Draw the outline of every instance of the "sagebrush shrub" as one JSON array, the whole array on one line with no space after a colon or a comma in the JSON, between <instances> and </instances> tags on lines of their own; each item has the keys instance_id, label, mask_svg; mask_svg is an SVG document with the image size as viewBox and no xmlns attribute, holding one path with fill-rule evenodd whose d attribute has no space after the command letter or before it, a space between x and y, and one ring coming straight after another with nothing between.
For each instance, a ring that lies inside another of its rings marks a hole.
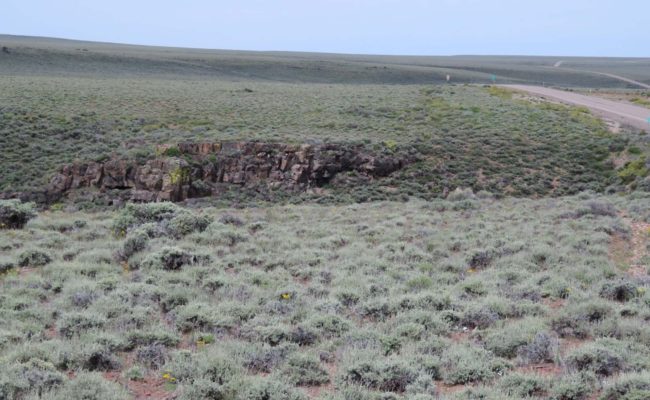
<instances>
[{"instance_id":1,"label":"sagebrush shrub","mask_svg":"<svg viewBox=\"0 0 650 400\"><path fill-rule=\"evenodd\" d=\"M87 331L91 329L100 328L104 326L107 320L103 317L87 311L83 312L72 312L63 314L59 319L57 323L57 327L60 334L64 337L71 338Z\"/></svg>"},{"instance_id":2,"label":"sagebrush shrub","mask_svg":"<svg viewBox=\"0 0 650 400\"><path fill-rule=\"evenodd\" d=\"M118 215L113 221L112 230L117 237L124 237L132 230L145 224L152 224L158 229L150 230L150 235L161 236L166 235L175 238L179 238L193 232L200 232L206 229L212 220L209 217L201 215L196 215L190 211L183 208L172 203L161 203L137 204L128 204Z\"/></svg>"},{"instance_id":3,"label":"sagebrush shrub","mask_svg":"<svg viewBox=\"0 0 650 400\"><path fill-rule=\"evenodd\" d=\"M62 385L65 381L65 376L58 371L53 364L36 358L33 358L26 362L18 364L6 364L2 372L0 372L0 398L10 400L24 398L30 392L40 397L41 394L51 391Z\"/></svg>"},{"instance_id":4,"label":"sagebrush shrub","mask_svg":"<svg viewBox=\"0 0 650 400\"><path fill-rule=\"evenodd\" d=\"M614 380L609 382L605 387L599 399L600 400L641 400L650 399L650 373L646 371L639 373L634 373L622 374Z\"/></svg>"},{"instance_id":5,"label":"sagebrush shrub","mask_svg":"<svg viewBox=\"0 0 650 400\"><path fill-rule=\"evenodd\" d=\"M34 203L23 203L19 200L0 200L0 229L22 229L29 220L37 216Z\"/></svg>"},{"instance_id":6,"label":"sagebrush shrub","mask_svg":"<svg viewBox=\"0 0 650 400\"><path fill-rule=\"evenodd\" d=\"M342 375L343 382L353 385L359 385L371 389L389 392L403 393L409 385L414 382L418 375L416 371L410 367L402 363L391 361L382 362L378 361L373 363L364 361L348 366L345 370Z\"/></svg>"},{"instance_id":7,"label":"sagebrush shrub","mask_svg":"<svg viewBox=\"0 0 650 400\"><path fill-rule=\"evenodd\" d=\"M469 345L456 345L449 348L443 353L441 366L443 373L443 380L448 384L465 384L473 382L483 382L494 378L497 374L502 373L509 368L508 364L496 358L487 350Z\"/></svg>"},{"instance_id":8,"label":"sagebrush shrub","mask_svg":"<svg viewBox=\"0 0 650 400\"><path fill-rule=\"evenodd\" d=\"M327 371L320 365L320 361L313 356L296 354L290 357L284 370L284 372L290 381L297 385L321 385L329 382L329 376Z\"/></svg>"},{"instance_id":9,"label":"sagebrush shrub","mask_svg":"<svg viewBox=\"0 0 650 400\"><path fill-rule=\"evenodd\" d=\"M548 389L549 385L545 379L539 376L528 374L516 373L512 373L507 375L499 382L499 386L503 392L509 395L517 396L519 398L525 398L544 395Z\"/></svg>"},{"instance_id":10,"label":"sagebrush shrub","mask_svg":"<svg viewBox=\"0 0 650 400\"><path fill-rule=\"evenodd\" d=\"M123 387L116 383L110 382L103 378L101 374L97 373L85 373L83 372L76 375L75 379L70 380L54 395L54 400L84 399L99 400L126 400L131 398Z\"/></svg>"},{"instance_id":11,"label":"sagebrush shrub","mask_svg":"<svg viewBox=\"0 0 650 400\"><path fill-rule=\"evenodd\" d=\"M606 299L621 302L626 302L630 300L639 295L639 291L637 289L637 285L630 281L622 279L622 280L610 282L605 282L602 287L600 291L600 296Z\"/></svg>"},{"instance_id":12,"label":"sagebrush shrub","mask_svg":"<svg viewBox=\"0 0 650 400\"><path fill-rule=\"evenodd\" d=\"M46 253L42 251L38 250L29 250L22 253L18 256L18 265L22 267L38 267L46 265L52 261L52 258Z\"/></svg>"},{"instance_id":13,"label":"sagebrush shrub","mask_svg":"<svg viewBox=\"0 0 650 400\"><path fill-rule=\"evenodd\" d=\"M167 359L167 350L165 346L161 344L157 343L153 343L142 347L137 350L136 354L136 358L139 362L148 367L154 369L160 369L165 363Z\"/></svg>"},{"instance_id":14,"label":"sagebrush shrub","mask_svg":"<svg viewBox=\"0 0 650 400\"><path fill-rule=\"evenodd\" d=\"M257 378L243 385L236 397L236 400L307 400L307 396L298 390L292 388L286 384L276 380Z\"/></svg>"},{"instance_id":15,"label":"sagebrush shrub","mask_svg":"<svg viewBox=\"0 0 650 400\"><path fill-rule=\"evenodd\" d=\"M621 354L600 344L595 344L589 343L573 351L568 355L566 360L568 367L574 371L590 371L601 376L610 376L625 369L625 361Z\"/></svg>"}]
</instances>

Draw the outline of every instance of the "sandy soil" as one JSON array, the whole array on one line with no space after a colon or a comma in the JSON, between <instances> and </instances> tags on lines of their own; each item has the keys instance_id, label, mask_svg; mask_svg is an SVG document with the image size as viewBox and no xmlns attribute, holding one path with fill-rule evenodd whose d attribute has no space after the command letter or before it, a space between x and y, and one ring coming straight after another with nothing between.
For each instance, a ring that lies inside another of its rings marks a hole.
<instances>
[{"instance_id":1,"label":"sandy soil","mask_svg":"<svg viewBox=\"0 0 650 400\"><path fill-rule=\"evenodd\" d=\"M500 86L522 91L553 100L589 108L594 114L603 117L619 122L624 125L628 125L639 129L650 130L650 123L647 121L650 116L650 110L644 107L622 103L601 98L553 89L543 87L523 85L502 85Z\"/></svg>"}]
</instances>

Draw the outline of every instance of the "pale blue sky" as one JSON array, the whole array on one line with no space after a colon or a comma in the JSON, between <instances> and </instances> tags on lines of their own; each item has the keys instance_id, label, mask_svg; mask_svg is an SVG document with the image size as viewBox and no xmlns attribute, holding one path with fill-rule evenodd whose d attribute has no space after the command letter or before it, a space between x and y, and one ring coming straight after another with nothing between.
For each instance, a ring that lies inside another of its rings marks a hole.
<instances>
[{"instance_id":1,"label":"pale blue sky","mask_svg":"<svg viewBox=\"0 0 650 400\"><path fill-rule=\"evenodd\" d=\"M0 9L0 33L57 37L126 43L226 49L261 50L285 50L354 53L440 55L463 54L520 54L543 55L650 56L650 0L319 0L113 0L109 1L75 0L3 0Z\"/></svg>"}]
</instances>

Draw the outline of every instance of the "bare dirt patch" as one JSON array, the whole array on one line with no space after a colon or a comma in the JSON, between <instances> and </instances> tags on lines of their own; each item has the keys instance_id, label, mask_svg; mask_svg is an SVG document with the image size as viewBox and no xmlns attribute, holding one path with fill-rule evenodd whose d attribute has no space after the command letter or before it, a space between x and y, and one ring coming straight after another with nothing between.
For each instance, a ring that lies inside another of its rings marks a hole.
<instances>
[{"instance_id":1,"label":"bare dirt patch","mask_svg":"<svg viewBox=\"0 0 650 400\"><path fill-rule=\"evenodd\" d=\"M612 237L609 248L610 258L617 267L625 269L628 275L635 277L644 277L648 275L648 259L650 255L648 248L650 244L650 223L640 221L636 221L624 214L619 215L630 228L631 233L629 235L617 234Z\"/></svg>"},{"instance_id":2,"label":"bare dirt patch","mask_svg":"<svg viewBox=\"0 0 650 400\"><path fill-rule=\"evenodd\" d=\"M166 386L166 382L162 377L152 376L147 376L140 380L129 380L121 377L120 372L107 372L103 374L105 379L115 382L127 388L135 400L170 400L177 397L177 393L174 391L170 391Z\"/></svg>"},{"instance_id":3,"label":"bare dirt patch","mask_svg":"<svg viewBox=\"0 0 650 400\"><path fill-rule=\"evenodd\" d=\"M518 367L516 370L519 372L529 374L533 374L547 377L558 376L562 375L562 368L554 363L543 363L539 364L536 364Z\"/></svg>"}]
</instances>

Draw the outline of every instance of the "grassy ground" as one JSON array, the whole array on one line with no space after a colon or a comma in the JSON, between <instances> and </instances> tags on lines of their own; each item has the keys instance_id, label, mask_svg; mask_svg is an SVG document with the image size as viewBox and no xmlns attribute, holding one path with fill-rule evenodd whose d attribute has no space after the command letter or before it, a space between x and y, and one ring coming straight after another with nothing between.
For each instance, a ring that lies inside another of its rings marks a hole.
<instances>
[{"instance_id":1,"label":"grassy ground","mask_svg":"<svg viewBox=\"0 0 650 400\"><path fill-rule=\"evenodd\" d=\"M119 399L151 392L157 399L174 394L183 399L510 399L528 397L560 399L637 399L650 389L650 301L647 276L650 236L650 196L604 197L591 194L544 200L478 198L458 191L446 201L330 206L281 206L243 210L205 209L189 211L163 204L98 214L43 212L22 230L0 230L5 273L0 279L0 396L12 400L40 393L44 399L75 398L94 387L94 399Z\"/></svg>"}]
</instances>

